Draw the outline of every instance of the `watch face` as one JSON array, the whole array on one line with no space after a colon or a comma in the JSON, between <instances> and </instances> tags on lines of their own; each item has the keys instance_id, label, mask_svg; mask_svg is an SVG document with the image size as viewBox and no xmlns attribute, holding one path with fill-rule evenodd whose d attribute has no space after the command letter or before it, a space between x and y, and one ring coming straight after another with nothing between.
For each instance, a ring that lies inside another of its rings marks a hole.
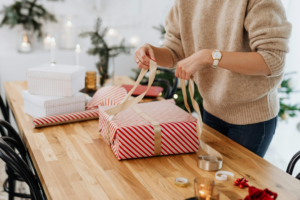
<instances>
[{"instance_id":1,"label":"watch face","mask_svg":"<svg viewBox=\"0 0 300 200\"><path fill-rule=\"evenodd\" d=\"M221 53L219 52L214 52L213 55L214 59L221 59Z\"/></svg>"}]
</instances>

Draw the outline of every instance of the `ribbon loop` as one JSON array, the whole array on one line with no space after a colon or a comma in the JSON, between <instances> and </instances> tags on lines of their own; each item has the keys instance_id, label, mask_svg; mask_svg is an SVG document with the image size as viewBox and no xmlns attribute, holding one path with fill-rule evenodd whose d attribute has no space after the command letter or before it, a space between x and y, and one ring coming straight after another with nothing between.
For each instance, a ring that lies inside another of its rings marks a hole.
<instances>
[{"instance_id":1,"label":"ribbon loop","mask_svg":"<svg viewBox=\"0 0 300 200\"><path fill-rule=\"evenodd\" d=\"M222 168L223 158L221 154L217 151L208 145L206 144L201 140L202 128L203 122L202 124L202 119L199 106L195 99L194 98L194 83L193 79L190 78L188 88L189 88L190 96L192 104L193 107L198 116L196 127L197 132L199 141L200 142L200 146L205 152L209 154L210 155L201 155L197 158L199 159L198 163L198 167L201 169L209 171L213 171L218 170ZM186 94L186 88L185 81L181 79L180 81L181 85L182 91L184 98L185 106L190 113L190 109L187 103Z\"/></svg>"}]
</instances>

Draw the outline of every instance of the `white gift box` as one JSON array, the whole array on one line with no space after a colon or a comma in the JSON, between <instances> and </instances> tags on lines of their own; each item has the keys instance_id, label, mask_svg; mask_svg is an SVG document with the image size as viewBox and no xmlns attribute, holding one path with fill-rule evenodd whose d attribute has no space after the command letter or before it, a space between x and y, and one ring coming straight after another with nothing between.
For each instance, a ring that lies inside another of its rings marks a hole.
<instances>
[{"instance_id":1,"label":"white gift box","mask_svg":"<svg viewBox=\"0 0 300 200\"><path fill-rule=\"evenodd\" d=\"M29 93L39 95L55 96L66 97L70 97L77 93L85 87L85 76L86 68L82 66L68 65L63 65L57 64L53 66L50 64L44 64L37 67L31 68L27 70L28 84L28 89Z\"/></svg>"},{"instance_id":2,"label":"white gift box","mask_svg":"<svg viewBox=\"0 0 300 200\"><path fill-rule=\"evenodd\" d=\"M56 115L71 113L76 112L80 112L85 110L85 103L86 95L82 93L78 93L76 94L72 97L60 97L54 96L34 95L30 94L27 90L23 91L24 105L24 112L35 118Z\"/></svg>"}]
</instances>

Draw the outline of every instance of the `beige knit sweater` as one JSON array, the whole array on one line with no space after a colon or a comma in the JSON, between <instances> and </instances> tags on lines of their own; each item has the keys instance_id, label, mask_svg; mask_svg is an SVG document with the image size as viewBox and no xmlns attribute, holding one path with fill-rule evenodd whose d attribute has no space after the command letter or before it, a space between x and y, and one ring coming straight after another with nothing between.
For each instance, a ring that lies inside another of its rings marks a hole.
<instances>
[{"instance_id":1,"label":"beige knit sweater","mask_svg":"<svg viewBox=\"0 0 300 200\"><path fill-rule=\"evenodd\" d=\"M291 31L291 24L286 20L285 12L280 0L176 0L166 19L166 30L164 46L169 49L172 54L175 63L203 49L218 49L222 51L239 52L257 52L261 54L266 62L271 71L271 76L256 76L244 75L220 68L204 67L194 74L194 78L200 92L204 100L204 108L210 113L226 122L233 124L250 124L265 121L275 117L278 113L279 109L279 103L277 89L282 79L284 71L285 55L288 50L288 41Z\"/></svg>"}]
</instances>

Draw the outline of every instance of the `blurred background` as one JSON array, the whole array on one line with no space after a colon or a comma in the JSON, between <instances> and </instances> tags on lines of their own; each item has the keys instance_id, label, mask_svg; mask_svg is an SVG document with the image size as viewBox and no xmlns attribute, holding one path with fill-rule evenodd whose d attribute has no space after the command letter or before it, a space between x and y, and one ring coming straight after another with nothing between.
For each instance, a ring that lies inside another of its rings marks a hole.
<instances>
[{"instance_id":1,"label":"blurred background","mask_svg":"<svg viewBox=\"0 0 300 200\"><path fill-rule=\"evenodd\" d=\"M162 43L162 36L166 16L175 0L125 0L72 0L56 1L40 0L36 1L32 0L24 1L31 5L38 5L29 12L27 8L18 10L26 15L32 14L33 18L42 17L44 20L37 20L38 24L18 24L19 16L10 8L18 9L18 4L13 0L0 0L0 19L5 21L0 28L0 88L1 96L5 99L3 82L26 80L26 69L50 62L51 48L55 39L56 50L55 55L55 62L62 64L74 64L78 62L89 70L97 71L96 66L100 56L94 52L86 52L96 46L91 41L91 36L87 33L95 32L95 26L99 17L102 21L100 33L107 27L107 31L103 35L107 44L111 47L118 47L120 50L114 58L114 75L124 75L135 77L137 73L132 70L137 68L133 56L136 48L144 43L148 43L159 47ZM281 105L281 110L279 117L278 127L271 145L264 158L279 168L285 171L290 160L294 154L300 150L300 114L299 110L300 96L300 65L299 59L300 31L299 14L300 0L281 0L286 10L288 20L293 24L292 36L290 42L290 52L287 56L286 63L286 74L280 91ZM295 174L300 172L300 163L294 170ZM35 31L26 30L26 26L33 27ZM78 37L78 34L83 34L86 33L85 37ZM4 20L5 15L8 19ZM178 95L173 97L177 99ZM77 44L77 52L75 49Z\"/></svg>"}]
</instances>

